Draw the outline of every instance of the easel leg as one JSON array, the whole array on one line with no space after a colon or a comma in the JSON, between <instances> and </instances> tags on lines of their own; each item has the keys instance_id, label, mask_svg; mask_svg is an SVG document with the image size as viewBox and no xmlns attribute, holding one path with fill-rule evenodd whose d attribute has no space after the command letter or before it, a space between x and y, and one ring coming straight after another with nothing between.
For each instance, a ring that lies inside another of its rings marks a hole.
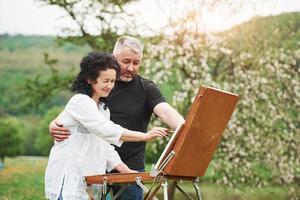
<instances>
[{"instance_id":1,"label":"easel leg","mask_svg":"<svg viewBox=\"0 0 300 200\"><path fill-rule=\"evenodd\" d=\"M102 193L101 200L106 200L107 190L107 181L104 177L103 184Z\"/></svg>"},{"instance_id":2,"label":"easel leg","mask_svg":"<svg viewBox=\"0 0 300 200\"><path fill-rule=\"evenodd\" d=\"M193 198L187 193L177 184L175 186L178 190L180 192L186 197L191 200L193 200Z\"/></svg>"},{"instance_id":3,"label":"easel leg","mask_svg":"<svg viewBox=\"0 0 300 200\"><path fill-rule=\"evenodd\" d=\"M121 195L128 185L126 184L127 185L122 185L120 190L114 195L111 196L111 200L115 200Z\"/></svg>"},{"instance_id":4,"label":"easel leg","mask_svg":"<svg viewBox=\"0 0 300 200\"><path fill-rule=\"evenodd\" d=\"M147 191L147 192L144 198L142 199L145 200L157 200L157 198L155 196L158 191L162 185L163 179L161 179L161 180L153 191L152 193L151 190L151 189Z\"/></svg>"},{"instance_id":5,"label":"easel leg","mask_svg":"<svg viewBox=\"0 0 300 200\"><path fill-rule=\"evenodd\" d=\"M168 199L170 200L174 200L175 191L177 183L176 179L175 181L170 182L172 183L169 182L168 189Z\"/></svg>"},{"instance_id":6,"label":"easel leg","mask_svg":"<svg viewBox=\"0 0 300 200\"><path fill-rule=\"evenodd\" d=\"M141 181L141 177L137 177L136 180L137 185L142 188L144 194L146 194L144 198L145 199L147 200L149 195L150 195L149 192L150 192L148 188L146 188L146 187ZM158 200L154 195L150 198L154 200Z\"/></svg>"},{"instance_id":7,"label":"easel leg","mask_svg":"<svg viewBox=\"0 0 300 200\"><path fill-rule=\"evenodd\" d=\"M200 189L199 184L199 178L197 177L195 181L193 183L194 187L196 191L197 197L198 200L202 200Z\"/></svg>"},{"instance_id":8,"label":"easel leg","mask_svg":"<svg viewBox=\"0 0 300 200\"><path fill-rule=\"evenodd\" d=\"M167 180L164 180L163 184L162 184L164 192L164 200L168 200L168 184Z\"/></svg>"},{"instance_id":9,"label":"easel leg","mask_svg":"<svg viewBox=\"0 0 300 200\"><path fill-rule=\"evenodd\" d=\"M89 200L102 200L103 198L103 184L92 184L90 185L86 188L86 192L87 191L89 198Z\"/></svg>"}]
</instances>

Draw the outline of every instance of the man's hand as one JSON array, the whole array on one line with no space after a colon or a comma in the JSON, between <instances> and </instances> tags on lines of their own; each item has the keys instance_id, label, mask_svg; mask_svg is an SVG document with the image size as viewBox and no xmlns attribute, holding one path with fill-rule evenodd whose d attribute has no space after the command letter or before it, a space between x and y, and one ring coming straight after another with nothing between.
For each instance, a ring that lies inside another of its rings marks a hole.
<instances>
[{"instance_id":1,"label":"man's hand","mask_svg":"<svg viewBox=\"0 0 300 200\"><path fill-rule=\"evenodd\" d=\"M58 122L52 121L49 126L49 131L51 135L55 141L60 142L66 139L70 136L70 132L69 129L63 127L63 124L62 124Z\"/></svg>"}]
</instances>

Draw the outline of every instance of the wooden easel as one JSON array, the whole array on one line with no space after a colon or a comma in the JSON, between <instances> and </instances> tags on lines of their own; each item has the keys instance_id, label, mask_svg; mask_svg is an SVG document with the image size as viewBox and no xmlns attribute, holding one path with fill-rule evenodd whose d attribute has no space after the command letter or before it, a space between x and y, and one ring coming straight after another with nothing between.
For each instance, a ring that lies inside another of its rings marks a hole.
<instances>
[{"instance_id":1,"label":"wooden easel","mask_svg":"<svg viewBox=\"0 0 300 200\"><path fill-rule=\"evenodd\" d=\"M168 199L167 194L168 180L185 180L193 182L198 200L202 199L199 187L199 177L203 177L214 152L221 139L223 133L234 110L238 101L238 95L206 86L201 86L187 116L184 124L180 127L178 127L151 173L109 174L85 177L88 185L97 184L102 184L103 188L103 193L102 198L105 199L107 184L121 183L126 185L136 183L142 188L145 194L144 199L156 199L155 195L162 186L164 190L164 200ZM150 190L141 182L159 182L154 190ZM176 183L175 187L188 198L193 199ZM111 195L111 199L115 199L119 194Z\"/></svg>"}]
</instances>

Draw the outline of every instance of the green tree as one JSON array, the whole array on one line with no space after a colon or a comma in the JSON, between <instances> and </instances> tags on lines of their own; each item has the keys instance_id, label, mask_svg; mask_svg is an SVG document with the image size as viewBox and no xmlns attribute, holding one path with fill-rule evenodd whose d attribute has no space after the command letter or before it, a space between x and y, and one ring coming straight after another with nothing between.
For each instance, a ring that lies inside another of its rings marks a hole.
<instances>
[{"instance_id":1,"label":"green tree","mask_svg":"<svg viewBox=\"0 0 300 200\"><path fill-rule=\"evenodd\" d=\"M58 7L65 12L65 19L71 22L72 26L68 25L67 27L61 27L64 36L58 37L58 41L63 43L67 41L78 45L87 44L95 50L111 51L116 40L119 34L123 32L134 34L135 26L132 16L125 12L124 7L136 0L108 0L104 1L96 0L86 0L88 1L72 0L68 1L64 0L40 0L42 3Z\"/></svg>"},{"instance_id":2,"label":"green tree","mask_svg":"<svg viewBox=\"0 0 300 200\"><path fill-rule=\"evenodd\" d=\"M28 155L32 156L39 155L39 153L35 146L33 144L35 143L37 136L39 133L39 125L41 121L41 116L37 115L25 115L27 116L22 116L20 119L22 127L21 131L20 129L22 139L22 143L21 145L22 149L21 154L24 155Z\"/></svg>"},{"instance_id":3,"label":"green tree","mask_svg":"<svg viewBox=\"0 0 300 200\"><path fill-rule=\"evenodd\" d=\"M1 119L0 120L0 139L1 137L0 144L0 158L2 163L4 163L4 161L5 157L9 156L13 156L17 155L20 151L21 150L20 146L21 142L21 138L19 134L19 130L17 121L15 119L11 118L3 118Z\"/></svg>"},{"instance_id":4,"label":"green tree","mask_svg":"<svg viewBox=\"0 0 300 200\"><path fill-rule=\"evenodd\" d=\"M270 45L259 52L251 51L257 47L251 44L243 45L244 49L239 45L228 47L226 39L217 35L210 35L182 30L169 35L155 44L150 44L146 47L148 57L144 59L145 74L162 85L169 82L178 83L173 96L173 105L183 113L187 112L199 87L203 84L238 93L240 100L236 111L231 120L210 166L211 171L217 183L235 187L245 184L261 187L271 184L291 185L291 196L295 194L295 190L292 186L297 185L300 175L300 166L299 147L295 144L299 143L300 124L299 120L300 96L300 48L284 48ZM247 33L239 38L246 38L251 34ZM298 37L300 29L293 35ZM154 143L156 149L162 145ZM282 38L289 38L289 34ZM272 34L267 37L272 38ZM253 43L253 39L248 41Z\"/></svg>"},{"instance_id":5,"label":"green tree","mask_svg":"<svg viewBox=\"0 0 300 200\"><path fill-rule=\"evenodd\" d=\"M41 155L48 156L51 148L53 144L53 139L49 134L49 128L48 128L51 121L61 112L63 108L61 107L54 107L47 112L42 120L38 129L38 132L37 137L34 143L35 148L39 155Z\"/></svg>"},{"instance_id":6,"label":"green tree","mask_svg":"<svg viewBox=\"0 0 300 200\"><path fill-rule=\"evenodd\" d=\"M46 76L42 76L42 74L37 74L34 78L26 80L24 84L20 94L23 98L22 105L23 108L28 108L32 109L33 108L38 109L42 108L45 103L47 103L60 92L69 89L71 84L74 77L74 70L62 73L57 69L55 68L55 64L59 61L55 58L51 58L46 52L44 55L44 60L50 70L50 75Z\"/></svg>"},{"instance_id":7,"label":"green tree","mask_svg":"<svg viewBox=\"0 0 300 200\"><path fill-rule=\"evenodd\" d=\"M125 12L124 7L136 0L110 0L106 1L92 0L85 1L75 0L65 1L67 0L39 0L40 3L60 7L65 13L65 19L70 21L73 26L61 27L63 35L57 38L58 43L62 45L68 43L79 45L88 45L91 49L111 52L114 44L119 35L123 33L135 35L135 24L131 15ZM64 73L60 72L55 66L59 60L51 58L46 52L44 55L45 64L49 67L50 71L49 75L45 77L40 74L26 81L21 94L23 107L30 108L41 109L45 103L49 102L59 92L65 91L70 88L70 85L74 77L73 71ZM89 26L93 23L93 27Z\"/></svg>"}]
</instances>

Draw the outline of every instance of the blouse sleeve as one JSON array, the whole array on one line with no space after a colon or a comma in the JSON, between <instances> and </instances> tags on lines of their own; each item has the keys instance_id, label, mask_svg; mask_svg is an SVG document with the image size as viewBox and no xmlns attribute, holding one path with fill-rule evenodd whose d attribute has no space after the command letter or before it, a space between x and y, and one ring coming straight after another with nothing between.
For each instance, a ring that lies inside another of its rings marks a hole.
<instances>
[{"instance_id":1,"label":"blouse sleeve","mask_svg":"<svg viewBox=\"0 0 300 200\"><path fill-rule=\"evenodd\" d=\"M115 168L118 164L122 163L122 159L121 161L120 157L115 149L112 145L109 145L109 148L107 150L107 156L108 154L107 159L108 157L107 162L107 171L109 172Z\"/></svg>"},{"instance_id":2,"label":"blouse sleeve","mask_svg":"<svg viewBox=\"0 0 300 200\"><path fill-rule=\"evenodd\" d=\"M86 95L81 94L77 94L72 97L66 106L65 111L80 124L89 130L89 132L96 135L106 141L117 146L121 146L122 142L121 143L120 138L125 129L119 125L118 125L107 119L100 113L97 105L95 101Z\"/></svg>"}]
</instances>

